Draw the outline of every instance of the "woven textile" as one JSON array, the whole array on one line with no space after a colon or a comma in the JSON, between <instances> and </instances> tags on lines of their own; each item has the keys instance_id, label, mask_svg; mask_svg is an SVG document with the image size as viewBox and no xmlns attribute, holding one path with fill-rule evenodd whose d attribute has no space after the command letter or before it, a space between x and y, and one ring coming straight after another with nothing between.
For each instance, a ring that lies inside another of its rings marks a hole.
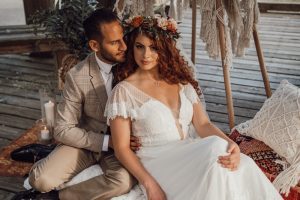
<instances>
[{"instance_id":1,"label":"woven textile","mask_svg":"<svg viewBox=\"0 0 300 200\"><path fill-rule=\"evenodd\" d=\"M251 157L256 163L263 171L265 173L277 176L282 170L283 172L283 165L280 163L284 163L283 159L272 149L264 143L258 140L254 139L250 137L241 135L237 130L235 130L231 133L230 138L233 140L239 145L241 152ZM278 161L282 161L283 162L278 162Z\"/></svg>"},{"instance_id":2,"label":"woven textile","mask_svg":"<svg viewBox=\"0 0 300 200\"><path fill-rule=\"evenodd\" d=\"M10 157L10 153L14 150L21 147L32 143L36 143L38 140L38 134L42 128L43 127L39 124L35 124L32 128L28 130L18 138L10 143L8 146L4 147L0 153L0 175L3 176L17 176L22 177L28 174L32 165L32 163L21 162L12 160Z\"/></svg>"},{"instance_id":3,"label":"woven textile","mask_svg":"<svg viewBox=\"0 0 300 200\"><path fill-rule=\"evenodd\" d=\"M277 153L285 158L289 162L290 166L277 176L274 182L275 187L283 193L288 193L290 188L294 186L298 183L300 176L300 99L300 89L285 80L283 80L272 96L266 100L259 112L255 115L254 119L248 121L237 126L236 128L242 135L250 136L263 142L269 146Z\"/></svg>"},{"instance_id":4,"label":"woven textile","mask_svg":"<svg viewBox=\"0 0 300 200\"><path fill-rule=\"evenodd\" d=\"M276 152L264 143L251 137L241 135L238 131L234 129L230 135L229 137L238 144L241 150L241 152L251 157L262 170L268 178L269 180L274 181L274 180L277 176L279 174L283 171L284 167L284 162L285 164L284 158L280 157ZM296 187L292 188L291 191L287 197L283 196L284 200L300 200L300 187Z\"/></svg>"}]
</instances>

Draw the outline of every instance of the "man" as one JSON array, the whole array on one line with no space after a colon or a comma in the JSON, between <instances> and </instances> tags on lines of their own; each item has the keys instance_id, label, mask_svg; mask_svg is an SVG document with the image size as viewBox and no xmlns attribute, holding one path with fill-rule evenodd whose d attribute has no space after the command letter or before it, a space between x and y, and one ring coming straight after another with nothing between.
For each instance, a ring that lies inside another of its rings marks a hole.
<instances>
[{"instance_id":1,"label":"man","mask_svg":"<svg viewBox=\"0 0 300 200\"><path fill-rule=\"evenodd\" d=\"M104 134L107 132L106 118L104 116L104 111L107 99L112 89L112 76L111 69L113 64L117 63L124 62L125 58L126 45L123 40L123 29L116 15L109 10L105 9L100 9L92 13L83 23L86 35L88 39L88 44L94 53L90 55L83 61L75 66L68 72L63 93L63 100L58 106L57 123L54 133L55 139L61 143L49 156L34 165L29 175L29 183L36 191L45 192L38 195L32 193L37 199L52 193L51 198L54 199L58 197L53 190L62 188L64 184L81 171L94 164L99 162L104 174L67 188L59 190L59 199L66 199L70 200L83 199L107 199L127 193L135 182L131 175L127 172L115 157L113 152L107 148L112 146L109 136ZM135 143L137 138L132 138L133 142L132 148L136 148ZM32 198L27 193L25 198Z\"/></svg>"}]
</instances>

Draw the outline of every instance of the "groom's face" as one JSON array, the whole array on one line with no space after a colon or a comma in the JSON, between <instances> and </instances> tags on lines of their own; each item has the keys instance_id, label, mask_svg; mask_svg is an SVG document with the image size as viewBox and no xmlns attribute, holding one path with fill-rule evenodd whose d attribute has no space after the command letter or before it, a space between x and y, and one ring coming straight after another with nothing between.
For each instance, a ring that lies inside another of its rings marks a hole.
<instances>
[{"instance_id":1,"label":"groom's face","mask_svg":"<svg viewBox=\"0 0 300 200\"><path fill-rule=\"evenodd\" d=\"M127 49L127 47L123 39L123 29L119 22L115 21L110 23L102 24L99 28L101 32L102 38L101 40L97 41L99 44L99 48L97 52L96 53L99 58L100 59L105 62L110 64L124 62L125 60L125 52Z\"/></svg>"}]
</instances>

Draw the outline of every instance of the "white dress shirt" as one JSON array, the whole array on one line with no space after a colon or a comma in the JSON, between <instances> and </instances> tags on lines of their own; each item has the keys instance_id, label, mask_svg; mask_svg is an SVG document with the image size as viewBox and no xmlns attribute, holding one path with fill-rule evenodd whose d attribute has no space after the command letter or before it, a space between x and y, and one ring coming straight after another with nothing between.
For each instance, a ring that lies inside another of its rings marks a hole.
<instances>
[{"instance_id":1,"label":"white dress shirt","mask_svg":"<svg viewBox=\"0 0 300 200\"><path fill-rule=\"evenodd\" d=\"M113 75L111 71L113 65L105 63L98 58L96 54L96 61L100 69L100 73L105 83L105 86L108 98L110 96L112 89L112 83ZM102 150L103 151L108 151L109 137L109 135L104 135Z\"/></svg>"}]
</instances>

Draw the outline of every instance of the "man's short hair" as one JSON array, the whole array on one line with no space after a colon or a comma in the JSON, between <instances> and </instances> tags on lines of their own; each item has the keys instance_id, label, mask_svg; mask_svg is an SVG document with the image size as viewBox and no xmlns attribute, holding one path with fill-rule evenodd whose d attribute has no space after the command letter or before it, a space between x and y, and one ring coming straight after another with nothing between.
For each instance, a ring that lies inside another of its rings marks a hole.
<instances>
[{"instance_id":1,"label":"man's short hair","mask_svg":"<svg viewBox=\"0 0 300 200\"><path fill-rule=\"evenodd\" d=\"M108 9L104 8L100 9L98 9L94 11L91 15L84 20L83 25L86 37L89 39L87 40L95 39L96 37L99 38L99 36L101 41L103 38L101 31L101 27L103 24L110 23L116 21L120 21L118 17L115 13Z\"/></svg>"}]
</instances>

